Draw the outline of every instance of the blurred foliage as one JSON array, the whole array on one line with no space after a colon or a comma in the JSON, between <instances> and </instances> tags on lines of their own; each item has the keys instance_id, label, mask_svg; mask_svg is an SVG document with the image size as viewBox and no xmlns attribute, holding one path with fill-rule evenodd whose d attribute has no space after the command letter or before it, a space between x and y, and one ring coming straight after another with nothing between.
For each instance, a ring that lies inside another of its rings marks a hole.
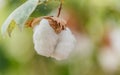
<instances>
[{"instance_id":1,"label":"blurred foliage","mask_svg":"<svg viewBox=\"0 0 120 75\"><path fill-rule=\"evenodd\" d=\"M0 71L2 71L2 72L10 67L10 62L6 55L5 54L3 50L5 49L1 46L3 45L0 45Z\"/></svg>"},{"instance_id":2,"label":"blurred foliage","mask_svg":"<svg viewBox=\"0 0 120 75\"><path fill-rule=\"evenodd\" d=\"M60 2L52 0L48 2L43 4L38 5L38 6L34 12L32 13L31 17L35 17L44 16L48 15L50 12L58 7L59 3Z\"/></svg>"}]
</instances>

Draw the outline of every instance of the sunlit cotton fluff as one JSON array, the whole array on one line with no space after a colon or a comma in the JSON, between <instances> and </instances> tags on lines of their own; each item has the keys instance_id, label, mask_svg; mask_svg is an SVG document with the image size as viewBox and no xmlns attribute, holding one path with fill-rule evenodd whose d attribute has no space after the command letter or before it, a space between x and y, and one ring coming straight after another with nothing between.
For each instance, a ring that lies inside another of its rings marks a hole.
<instances>
[{"instance_id":1,"label":"sunlit cotton fluff","mask_svg":"<svg viewBox=\"0 0 120 75\"><path fill-rule=\"evenodd\" d=\"M38 54L48 57L52 57L58 60L62 60L68 58L69 55L74 48L75 46L76 41L75 38L69 28L66 27L64 31L63 29L60 33L57 34L54 30L50 25L48 20L46 19L42 19L39 24L40 25L36 25L33 29L34 32L33 37L34 47Z\"/></svg>"},{"instance_id":2,"label":"sunlit cotton fluff","mask_svg":"<svg viewBox=\"0 0 120 75\"><path fill-rule=\"evenodd\" d=\"M37 53L44 56L48 57L52 56L51 55L54 51L54 49L57 43L58 37L58 35L54 32L53 28L49 25L49 23L46 19L42 19L39 24L40 25L36 25L34 28L34 32L33 37L34 47Z\"/></svg>"},{"instance_id":3,"label":"sunlit cotton fluff","mask_svg":"<svg viewBox=\"0 0 120 75\"><path fill-rule=\"evenodd\" d=\"M55 50L52 56L54 58L58 60L66 59L74 48L75 46L76 41L74 36L72 34L69 28L66 28L66 30L63 30L59 35L59 39Z\"/></svg>"},{"instance_id":4,"label":"sunlit cotton fluff","mask_svg":"<svg viewBox=\"0 0 120 75\"><path fill-rule=\"evenodd\" d=\"M114 49L114 50L119 57L120 59L120 28L119 27L114 29L110 32L109 38L110 37L111 44Z\"/></svg>"},{"instance_id":5,"label":"sunlit cotton fluff","mask_svg":"<svg viewBox=\"0 0 120 75\"><path fill-rule=\"evenodd\" d=\"M107 47L103 47L99 53L98 58L99 61L101 66L105 72L112 73L114 73L118 68L119 62L118 58L115 53L111 48Z\"/></svg>"}]
</instances>

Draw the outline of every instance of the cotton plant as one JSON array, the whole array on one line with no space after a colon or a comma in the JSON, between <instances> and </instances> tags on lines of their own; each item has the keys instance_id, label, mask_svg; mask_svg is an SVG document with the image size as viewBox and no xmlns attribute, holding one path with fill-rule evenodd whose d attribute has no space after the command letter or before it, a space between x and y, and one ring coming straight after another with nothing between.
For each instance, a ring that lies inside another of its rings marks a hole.
<instances>
[{"instance_id":1,"label":"cotton plant","mask_svg":"<svg viewBox=\"0 0 120 75\"><path fill-rule=\"evenodd\" d=\"M120 28L118 27L113 27L108 30L104 39L104 43L102 47L100 49L98 56L98 60L103 70L109 73L115 73L119 68L120 58L119 60L120 54L119 56L120 52L120 47L119 46L120 42L120 38L119 40L120 36Z\"/></svg>"},{"instance_id":2,"label":"cotton plant","mask_svg":"<svg viewBox=\"0 0 120 75\"><path fill-rule=\"evenodd\" d=\"M118 56L119 58L120 56L120 45L119 47L120 43L120 28L118 27L116 27L112 29L109 36L111 41L112 46L114 49L114 50Z\"/></svg>"},{"instance_id":3,"label":"cotton plant","mask_svg":"<svg viewBox=\"0 0 120 75\"><path fill-rule=\"evenodd\" d=\"M98 60L101 67L105 72L110 73L114 73L118 70L119 66L119 61L117 56L113 49L109 47L102 47L99 52L98 56Z\"/></svg>"},{"instance_id":4,"label":"cotton plant","mask_svg":"<svg viewBox=\"0 0 120 75\"><path fill-rule=\"evenodd\" d=\"M68 58L70 54L74 49L75 48L76 40L70 29L67 27L66 22L65 20L59 17L62 6L63 0L60 1L60 6L58 11L58 15L56 16L44 16L35 18L31 20L28 20L28 19L37 6L38 5L43 3L49 0L28 0L22 5L13 11L3 24L2 27L1 31L3 35L7 33L6 32L11 36L11 33L15 27L16 26L17 26L22 30L25 26L23 25L27 25L27 27L31 27L33 30L33 38L34 48L37 54L47 57L51 57L56 59L57 60L63 60Z\"/></svg>"}]
</instances>

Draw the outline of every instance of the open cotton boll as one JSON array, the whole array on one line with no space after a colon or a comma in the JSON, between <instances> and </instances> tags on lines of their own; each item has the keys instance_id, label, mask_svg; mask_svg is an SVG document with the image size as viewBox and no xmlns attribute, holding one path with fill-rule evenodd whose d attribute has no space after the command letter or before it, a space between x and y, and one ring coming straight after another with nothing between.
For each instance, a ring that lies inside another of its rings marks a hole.
<instances>
[{"instance_id":1,"label":"open cotton boll","mask_svg":"<svg viewBox=\"0 0 120 75\"><path fill-rule=\"evenodd\" d=\"M54 48L56 45L58 39L58 35L55 33L53 29L49 24L48 20L44 19L42 19L39 24L40 25L36 25L33 29L34 32L33 37L34 47L38 54L48 57L50 57L54 50Z\"/></svg>"},{"instance_id":2,"label":"open cotton boll","mask_svg":"<svg viewBox=\"0 0 120 75\"><path fill-rule=\"evenodd\" d=\"M115 73L113 72L117 71L119 65L119 61L118 58L112 49L108 47L103 47L105 48L102 48L98 56L98 59L100 64L104 71L110 73Z\"/></svg>"},{"instance_id":3,"label":"open cotton boll","mask_svg":"<svg viewBox=\"0 0 120 75\"><path fill-rule=\"evenodd\" d=\"M34 32L33 37L34 47L37 53L44 56L48 57L52 57L58 60L62 60L68 58L69 55L72 50L74 49L76 41L75 38L69 28L66 27L66 21L65 21L62 19L57 17L49 16L45 16L41 18L36 18L27 22L27 24L26 22L27 26L32 27Z\"/></svg>"},{"instance_id":4,"label":"open cotton boll","mask_svg":"<svg viewBox=\"0 0 120 75\"><path fill-rule=\"evenodd\" d=\"M119 27L114 29L110 32L109 38L110 37L112 47L113 47L115 52L116 52L119 57L120 57L120 28Z\"/></svg>"},{"instance_id":5,"label":"open cotton boll","mask_svg":"<svg viewBox=\"0 0 120 75\"><path fill-rule=\"evenodd\" d=\"M52 56L54 58L58 60L62 60L68 58L69 55L74 48L75 46L76 41L75 38L69 29L69 28L64 29L66 30L61 31L61 33L59 35L59 40L57 45L55 49L55 51Z\"/></svg>"}]
</instances>

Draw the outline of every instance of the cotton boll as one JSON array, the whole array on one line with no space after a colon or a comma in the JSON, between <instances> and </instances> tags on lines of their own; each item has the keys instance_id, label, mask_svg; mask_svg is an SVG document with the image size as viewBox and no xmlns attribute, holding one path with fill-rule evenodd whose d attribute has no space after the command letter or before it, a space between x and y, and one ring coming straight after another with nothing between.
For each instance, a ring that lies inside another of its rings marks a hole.
<instances>
[{"instance_id":1,"label":"cotton boll","mask_svg":"<svg viewBox=\"0 0 120 75\"><path fill-rule=\"evenodd\" d=\"M114 52L115 50L118 55L120 58L120 28L116 28L111 31L109 36L111 41L112 47L114 48Z\"/></svg>"},{"instance_id":2,"label":"cotton boll","mask_svg":"<svg viewBox=\"0 0 120 75\"><path fill-rule=\"evenodd\" d=\"M102 48L98 56L98 61L99 59L100 64L104 71L110 73L115 73L113 72L117 71L119 63L118 57L116 55L112 49L108 47L103 47L105 48Z\"/></svg>"},{"instance_id":3,"label":"cotton boll","mask_svg":"<svg viewBox=\"0 0 120 75\"><path fill-rule=\"evenodd\" d=\"M59 18L55 17L46 16L41 19L39 18L34 19L27 24L31 27L33 27L34 34L33 35L34 47L38 54L48 57L52 57L58 60L66 59L69 55L72 50L74 49L76 40L75 39L75 38L69 29L70 28L68 28L65 26L66 24L67 23L63 20ZM40 20L40 24L39 25L35 25L39 22Z\"/></svg>"},{"instance_id":4,"label":"cotton boll","mask_svg":"<svg viewBox=\"0 0 120 75\"><path fill-rule=\"evenodd\" d=\"M59 38L58 43L56 47L55 51L52 56L54 58L58 60L62 60L67 58L72 50L74 49L76 41L75 38L69 29L69 28L64 29L66 30L61 31L60 35L59 33Z\"/></svg>"},{"instance_id":5,"label":"cotton boll","mask_svg":"<svg viewBox=\"0 0 120 75\"><path fill-rule=\"evenodd\" d=\"M50 57L54 50L54 48L56 45L58 39L58 35L55 33L53 29L49 24L48 20L44 19L42 19L39 24L40 25L36 25L33 30L34 32L33 37L34 47L38 54L48 57Z\"/></svg>"}]
</instances>

